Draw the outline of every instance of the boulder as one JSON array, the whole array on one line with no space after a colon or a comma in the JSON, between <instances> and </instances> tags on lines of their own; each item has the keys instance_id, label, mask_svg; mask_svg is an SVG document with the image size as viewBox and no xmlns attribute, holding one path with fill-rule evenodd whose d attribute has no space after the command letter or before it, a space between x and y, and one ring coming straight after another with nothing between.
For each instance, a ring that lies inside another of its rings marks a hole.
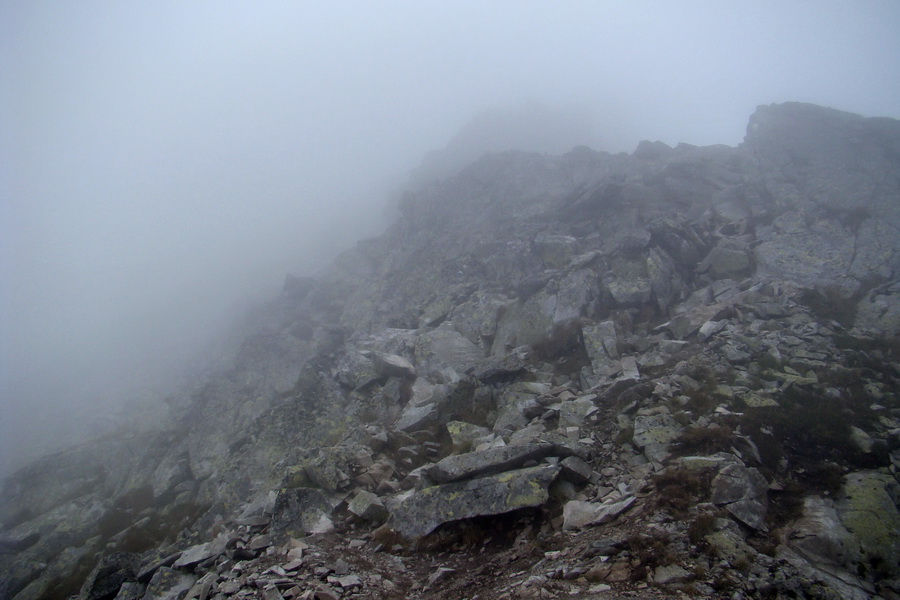
<instances>
[{"instance_id":1,"label":"boulder","mask_svg":"<svg viewBox=\"0 0 900 600\"><path fill-rule=\"evenodd\" d=\"M224 553L228 540L227 536L223 535L215 540L202 544L192 546L182 552L181 556L171 565L175 568L182 568L191 567L208 559Z\"/></svg>"},{"instance_id":2,"label":"boulder","mask_svg":"<svg viewBox=\"0 0 900 600\"><path fill-rule=\"evenodd\" d=\"M482 438L487 438L492 432L486 427L473 424L462 421L452 420L445 424L446 429L451 439L454 449L458 452L466 452L474 448L476 441Z\"/></svg>"},{"instance_id":3,"label":"boulder","mask_svg":"<svg viewBox=\"0 0 900 600\"><path fill-rule=\"evenodd\" d=\"M599 366L613 359L619 359L617 330L613 321L606 321L595 324L582 327L582 332L585 348L593 365Z\"/></svg>"},{"instance_id":4,"label":"boulder","mask_svg":"<svg viewBox=\"0 0 900 600\"><path fill-rule=\"evenodd\" d=\"M445 323L440 326L417 337L415 347L415 359L421 373L433 381L441 382L458 380L465 374L467 370L473 367L483 358L484 354L481 349L453 328L450 324Z\"/></svg>"},{"instance_id":5,"label":"boulder","mask_svg":"<svg viewBox=\"0 0 900 600\"><path fill-rule=\"evenodd\" d=\"M520 467L531 461L539 460L557 453L559 449L556 445L548 443L539 443L516 446L508 446L477 451L445 457L427 469L427 476L436 483L444 483L483 476L494 473L499 473Z\"/></svg>"},{"instance_id":6,"label":"boulder","mask_svg":"<svg viewBox=\"0 0 900 600\"><path fill-rule=\"evenodd\" d=\"M825 564L855 571L861 557L859 542L853 534L845 528L832 501L818 496L808 496L804 501L802 517L791 524L786 533L787 544L795 551L816 564Z\"/></svg>"},{"instance_id":7,"label":"boulder","mask_svg":"<svg viewBox=\"0 0 900 600\"><path fill-rule=\"evenodd\" d=\"M592 525L599 525L610 521L632 506L636 500L633 495L620 500L611 500L600 503L574 500L567 502L563 509L563 529L568 530L580 529Z\"/></svg>"},{"instance_id":8,"label":"boulder","mask_svg":"<svg viewBox=\"0 0 900 600\"><path fill-rule=\"evenodd\" d=\"M628 307L633 307L646 305L650 300L653 290L653 285L650 279L643 277L637 277L628 279L610 279L605 282L606 286L616 303L621 306Z\"/></svg>"},{"instance_id":9,"label":"boulder","mask_svg":"<svg viewBox=\"0 0 900 600\"><path fill-rule=\"evenodd\" d=\"M505 296L500 294L478 291L463 303L456 306L452 309L449 319L455 329L474 344L482 348L489 349L488 340L492 339L496 331L498 319L501 313L511 301Z\"/></svg>"},{"instance_id":10,"label":"boulder","mask_svg":"<svg viewBox=\"0 0 900 600\"><path fill-rule=\"evenodd\" d=\"M754 468L748 468L741 463L737 462L725 465L714 478L711 485L711 502L717 505L724 506L738 520L755 529L765 529L764 521L768 506L767 492L768 486L766 479Z\"/></svg>"},{"instance_id":11,"label":"boulder","mask_svg":"<svg viewBox=\"0 0 900 600\"><path fill-rule=\"evenodd\" d=\"M122 552L116 552L103 557L84 582L78 596L78 600L107 600L116 596L120 588L125 582L136 580L141 558L134 553Z\"/></svg>"},{"instance_id":12,"label":"boulder","mask_svg":"<svg viewBox=\"0 0 900 600\"><path fill-rule=\"evenodd\" d=\"M587 418L598 410L594 402L596 395L588 395L579 397L561 402L559 409L559 420L558 427L563 428L570 426L579 427L584 426Z\"/></svg>"},{"instance_id":13,"label":"boulder","mask_svg":"<svg viewBox=\"0 0 900 600\"><path fill-rule=\"evenodd\" d=\"M418 538L428 534L443 523L480 516L498 515L522 508L540 506L549 499L549 487L559 473L559 467L549 466L537 466L510 471L495 475L424 488L402 501L392 513L389 525L406 538Z\"/></svg>"},{"instance_id":14,"label":"boulder","mask_svg":"<svg viewBox=\"0 0 900 600\"><path fill-rule=\"evenodd\" d=\"M857 303L855 315L854 325L872 332L879 336L896 339L900 336L900 281L895 281L889 284L871 290Z\"/></svg>"},{"instance_id":15,"label":"boulder","mask_svg":"<svg viewBox=\"0 0 900 600\"><path fill-rule=\"evenodd\" d=\"M378 523L382 523L388 518L389 514L383 503L379 497L372 493L361 489L348 504L348 510L355 515L366 520Z\"/></svg>"},{"instance_id":16,"label":"boulder","mask_svg":"<svg viewBox=\"0 0 900 600\"><path fill-rule=\"evenodd\" d=\"M425 429L437 423L440 413L437 403L427 403L420 405L414 405L410 404L406 406L395 426L397 430L409 432Z\"/></svg>"},{"instance_id":17,"label":"boulder","mask_svg":"<svg viewBox=\"0 0 900 600\"><path fill-rule=\"evenodd\" d=\"M635 445L640 448L644 448L651 445L669 444L680 434L681 428L671 415L667 413L647 415L637 416L634 421L634 431L632 440Z\"/></svg>"},{"instance_id":18,"label":"boulder","mask_svg":"<svg viewBox=\"0 0 900 600\"><path fill-rule=\"evenodd\" d=\"M589 464L577 456L569 456L560 461L561 472L560 477L575 484L584 484L589 482L593 478L594 473Z\"/></svg>"},{"instance_id":19,"label":"boulder","mask_svg":"<svg viewBox=\"0 0 900 600\"><path fill-rule=\"evenodd\" d=\"M333 507L327 496L320 490L312 488L281 489L276 500L270 530L275 538L290 537L301 537L308 534L323 533L330 530L333 526L330 517Z\"/></svg>"},{"instance_id":20,"label":"boulder","mask_svg":"<svg viewBox=\"0 0 900 600\"><path fill-rule=\"evenodd\" d=\"M414 366L404 358L398 355L379 352L372 352L370 356L378 373L384 376L407 378L412 379L416 377L416 371Z\"/></svg>"},{"instance_id":21,"label":"boulder","mask_svg":"<svg viewBox=\"0 0 900 600\"><path fill-rule=\"evenodd\" d=\"M897 501L900 497L900 486L891 475L873 471L863 471L848 474L845 478L842 498L835 504L842 523L857 539L861 550L870 564L879 565L885 574L895 577L900 574L900 512L897 507Z\"/></svg>"},{"instance_id":22,"label":"boulder","mask_svg":"<svg viewBox=\"0 0 900 600\"><path fill-rule=\"evenodd\" d=\"M188 591L192 588L198 577L180 570L176 570L168 567L161 567L154 575L148 585L144 596L144 600L179 600L185 596Z\"/></svg>"},{"instance_id":23,"label":"boulder","mask_svg":"<svg viewBox=\"0 0 900 600\"><path fill-rule=\"evenodd\" d=\"M698 273L707 275L710 279L740 279L750 274L753 266L745 242L728 238L721 241L717 246L713 247L697 268Z\"/></svg>"}]
</instances>

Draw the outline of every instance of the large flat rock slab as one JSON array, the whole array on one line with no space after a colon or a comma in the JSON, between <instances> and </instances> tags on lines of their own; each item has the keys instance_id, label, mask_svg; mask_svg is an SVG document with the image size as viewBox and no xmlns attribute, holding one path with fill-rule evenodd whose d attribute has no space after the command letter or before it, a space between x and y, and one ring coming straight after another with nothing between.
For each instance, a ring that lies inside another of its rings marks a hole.
<instances>
[{"instance_id":1,"label":"large flat rock slab","mask_svg":"<svg viewBox=\"0 0 900 600\"><path fill-rule=\"evenodd\" d=\"M438 485L422 489L403 501L393 512L390 524L395 530L408 539L415 539L429 534L441 524L468 518L501 514L523 508L539 506L547 502L549 495L548 488L560 472L560 468L556 466L538 466L510 471L496 475Z\"/></svg>"},{"instance_id":2,"label":"large flat rock slab","mask_svg":"<svg viewBox=\"0 0 900 600\"><path fill-rule=\"evenodd\" d=\"M558 455L557 445L550 443L536 443L517 446L508 446L492 448L461 454L448 456L428 468L427 473L428 477L436 483L447 483L464 479L469 479L495 473L499 473L522 467L529 461L538 460L551 455Z\"/></svg>"}]
</instances>

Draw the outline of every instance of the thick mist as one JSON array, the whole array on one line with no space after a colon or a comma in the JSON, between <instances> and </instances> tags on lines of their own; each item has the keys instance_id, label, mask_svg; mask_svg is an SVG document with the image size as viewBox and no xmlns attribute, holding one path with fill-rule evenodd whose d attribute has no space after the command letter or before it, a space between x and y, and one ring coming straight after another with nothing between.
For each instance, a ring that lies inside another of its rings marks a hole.
<instances>
[{"instance_id":1,"label":"thick mist","mask_svg":"<svg viewBox=\"0 0 900 600\"><path fill-rule=\"evenodd\" d=\"M379 234L389 221L394 196L402 186L452 172L482 153L510 148L560 153L581 144L612 151L631 151L640 139L707 144L739 144L749 115L757 105L797 99L869 115L900 117L900 6L896 2L616 3L469 2L421 3L176 2L122 3L93 0L74 3L14 0L0 6L0 475L24 457L76 441L87 431L103 432L139 404L154 415L188 365L215 361L211 344L246 307L276 294L286 273L311 274L360 238Z\"/></svg>"}]
</instances>

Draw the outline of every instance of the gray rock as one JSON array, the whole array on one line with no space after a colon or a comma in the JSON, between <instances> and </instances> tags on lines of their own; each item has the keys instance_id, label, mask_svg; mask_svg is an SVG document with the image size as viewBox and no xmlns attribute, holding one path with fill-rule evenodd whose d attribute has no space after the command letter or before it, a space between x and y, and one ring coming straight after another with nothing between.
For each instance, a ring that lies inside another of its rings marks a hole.
<instances>
[{"instance_id":1,"label":"gray rock","mask_svg":"<svg viewBox=\"0 0 900 600\"><path fill-rule=\"evenodd\" d=\"M197 577L179 570L163 567L158 570L150 581L144 596L144 600L180 600L193 586L197 579Z\"/></svg>"},{"instance_id":2,"label":"gray rock","mask_svg":"<svg viewBox=\"0 0 900 600\"><path fill-rule=\"evenodd\" d=\"M412 379L416 377L416 371L414 366L404 358L398 355L379 352L371 352L371 359L379 373L385 376L408 378Z\"/></svg>"},{"instance_id":3,"label":"gray rock","mask_svg":"<svg viewBox=\"0 0 900 600\"><path fill-rule=\"evenodd\" d=\"M511 302L508 297L495 293L477 291L467 301L454 307L449 318L454 328L474 344L488 350L488 341L496 334L497 322L501 313Z\"/></svg>"},{"instance_id":4,"label":"gray rock","mask_svg":"<svg viewBox=\"0 0 900 600\"><path fill-rule=\"evenodd\" d=\"M599 366L613 359L618 359L619 357L617 332L613 321L606 321L586 326L582 328L582 334L586 350L593 365Z\"/></svg>"},{"instance_id":5,"label":"gray rock","mask_svg":"<svg viewBox=\"0 0 900 600\"><path fill-rule=\"evenodd\" d=\"M871 471L849 473L845 478L843 496L836 505L842 523L857 539L861 549L870 561L874 560L883 566L885 572L895 577L900 574L900 514L895 499L900 497L900 486L892 475Z\"/></svg>"},{"instance_id":6,"label":"gray rock","mask_svg":"<svg viewBox=\"0 0 900 600\"><path fill-rule=\"evenodd\" d=\"M410 432L426 428L437 423L440 413L436 403L427 403L422 405L407 405L396 425L397 430Z\"/></svg>"},{"instance_id":7,"label":"gray rock","mask_svg":"<svg viewBox=\"0 0 900 600\"><path fill-rule=\"evenodd\" d=\"M750 274L753 266L745 244L738 241L726 238L710 251L697 268L698 273L706 274L713 279L740 279Z\"/></svg>"},{"instance_id":8,"label":"gray rock","mask_svg":"<svg viewBox=\"0 0 900 600\"><path fill-rule=\"evenodd\" d=\"M222 554L225 550L227 542L227 536L223 535L213 541L193 546L183 551L181 555L171 566L175 568L179 568L190 567L211 558Z\"/></svg>"},{"instance_id":9,"label":"gray rock","mask_svg":"<svg viewBox=\"0 0 900 600\"><path fill-rule=\"evenodd\" d=\"M640 379L640 373L639 371L636 357L632 356L625 356L621 358L622 373L620 377L621 379L630 380L636 380Z\"/></svg>"},{"instance_id":10,"label":"gray rock","mask_svg":"<svg viewBox=\"0 0 900 600\"><path fill-rule=\"evenodd\" d=\"M642 448L652 444L668 444L674 440L680 433L682 429L670 414L664 413L653 415L641 415L636 417L634 421L634 433L632 439L635 445Z\"/></svg>"},{"instance_id":11,"label":"gray rock","mask_svg":"<svg viewBox=\"0 0 900 600\"><path fill-rule=\"evenodd\" d=\"M352 513L364 519L377 523L382 523L388 518L389 514L383 503L379 497L372 493L361 489L348 504L348 510Z\"/></svg>"},{"instance_id":12,"label":"gray rock","mask_svg":"<svg viewBox=\"0 0 900 600\"><path fill-rule=\"evenodd\" d=\"M679 565L661 565L654 570L653 575L653 581L657 584L663 585L675 583L682 583L693 578L691 573Z\"/></svg>"},{"instance_id":13,"label":"gray rock","mask_svg":"<svg viewBox=\"0 0 900 600\"><path fill-rule=\"evenodd\" d=\"M584 426L587 418L598 410L593 400L597 397L593 395L589 396L584 396L561 402L559 410L559 421L558 426L561 428L572 426L579 427Z\"/></svg>"},{"instance_id":14,"label":"gray rock","mask_svg":"<svg viewBox=\"0 0 900 600\"><path fill-rule=\"evenodd\" d=\"M871 453L873 446L873 440L865 431L855 426L850 426L850 440L853 445L859 452L866 453Z\"/></svg>"},{"instance_id":15,"label":"gray rock","mask_svg":"<svg viewBox=\"0 0 900 600\"><path fill-rule=\"evenodd\" d=\"M575 456L568 456L560 462L561 472L561 477L576 484L583 484L589 482L592 478L594 474L590 466L583 460Z\"/></svg>"},{"instance_id":16,"label":"gray rock","mask_svg":"<svg viewBox=\"0 0 900 600\"><path fill-rule=\"evenodd\" d=\"M483 351L457 331L450 325L445 323L433 330L418 336L415 347L415 355L416 363L424 375L433 381L455 381L461 378L469 368L474 367L484 356Z\"/></svg>"},{"instance_id":17,"label":"gray rock","mask_svg":"<svg viewBox=\"0 0 900 600\"><path fill-rule=\"evenodd\" d=\"M637 499L632 496L619 500L613 500L599 503L574 500L567 502L563 508L563 530L569 530L579 529L590 526L603 524L610 521L632 506Z\"/></svg>"},{"instance_id":18,"label":"gray rock","mask_svg":"<svg viewBox=\"0 0 900 600\"><path fill-rule=\"evenodd\" d=\"M525 445L494 448L446 457L427 469L427 476L436 483L445 483L464 479L468 479L519 468L528 462L537 460L553 455L559 451L558 447L549 443L538 443Z\"/></svg>"},{"instance_id":19,"label":"gray rock","mask_svg":"<svg viewBox=\"0 0 900 600\"><path fill-rule=\"evenodd\" d=\"M591 308L600 294L598 288L598 280L596 274L591 269L582 269L567 274L559 281L554 311L552 317L553 323L565 323L584 316L591 312Z\"/></svg>"},{"instance_id":20,"label":"gray rock","mask_svg":"<svg viewBox=\"0 0 900 600\"><path fill-rule=\"evenodd\" d=\"M402 535L408 538L416 538L426 535L443 523L474 517L501 514L522 508L540 506L549 499L548 488L559 473L559 467L539 466L506 472L497 475L449 483L420 490L405 500L393 511L389 524Z\"/></svg>"},{"instance_id":21,"label":"gray rock","mask_svg":"<svg viewBox=\"0 0 900 600\"><path fill-rule=\"evenodd\" d=\"M445 427L451 438L454 449L459 452L465 452L473 449L478 439L485 438L491 434L491 431L486 427L461 421L452 420L446 423Z\"/></svg>"},{"instance_id":22,"label":"gray rock","mask_svg":"<svg viewBox=\"0 0 900 600\"><path fill-rule=\"evenodd\" d=\"M736 518L747 525L756 529L765 529L764 521L768 506L768 500L767 496L768 486L766 479L754 468L748 468L739 463L732 463L724 466L712 481L711 488L711 502L717 505L724 505L729 512Z\"/></svg>"},{"instance_id":23,"label":"gray rock","mask_svg":"<svg viewBox=\"0 0 900 600\"><path fill-rule=\"evenodd\" d=\"M275 537L279 539L287 536L296 537L314 533L322 533L331 529L332 525L330 518L333 506L323 492L317 489L308 488L281 489L276 501L270 530Z\"/></svg>"},{"instance_id":24,"label":"gray rock","mask_svg":"<svg viewBox=\"0 0 900 600\"><path fill-rule=\"evenodd\" d=\"M84 582L78 596L78 600L102 600L113 597L117 594L120 588L125 582L136 580L140 562L139 556L133 553L118 552L103 557Z\"/></svg>"},{"instance_id":25,"label":"gray rock","mask_svg":"<svg viewBox=\"0 0 900 600\"><path fill-rule=\"evenodd\" d=\"M826 564L851 570L856 570L856 566L861 558L859 542L844 526L832 502L817 496L810 496L804 499L803 514L801 518L791 524L786 533L787 544L797 552L815 564Z\"/></svg>"},{"instance_id":26,"label":"gray rock","mask_svg":"<svg viewBox=\"0 0 900 600\"><path fill-rule=\"evenodd\" d=\"M860 300L856 306L854 325L873 332L877 335L895 339L900 337L900 281L895 281L887 285L881 286L870 291Z\"/></svg>"},{"instance_id":27,"label":"gray rock","mask_svg":"<svg viewBox=\"0 0 900 600\"><path fill-rule=\"evenodd\" d=\"M612 279L605 282L608 289L614 300L621 306L642 306L649 302L653 290L652 281L649 279L641 277L630 279Z\"/></svg>"},{"instance_id":28,"label":"gray rock","mask_svg":"<svg viewBox=\"0 0 900 600\"><path fill-rule=\"evenodd\" d=\"M142 584L134 582L123 583L115 597L114 600L141 600L144 596L146 592L146 586Z\"/></svg>"},{"instance_id":29,"label":"gray rock","mask_svg":"<svg viewBox=\"0 0 900 600\"><path fill-rule=\"evenodd\" d=\"M577 240L572 236L549 234L542 233L537 235L534 241L534 247L536 252L543 262L546 269L558 269L568 264L570 260L577 250Z\"/></svg>"}]
</instances>

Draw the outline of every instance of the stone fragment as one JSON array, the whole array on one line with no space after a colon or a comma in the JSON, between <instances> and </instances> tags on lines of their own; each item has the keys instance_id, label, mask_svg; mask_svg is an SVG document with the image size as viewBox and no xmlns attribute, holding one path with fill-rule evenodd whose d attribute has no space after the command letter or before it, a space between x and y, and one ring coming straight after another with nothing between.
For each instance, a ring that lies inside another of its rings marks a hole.
<instances>
[{"instance_id":1,"label":"stone fragment","mask_svg":"<svg viewBox=\"0 0 900 600\"><path fill-rule=\"evenodd\" d=\"M539 466L510 471L496 475L454 482L422 489L403 500L393 512L389 524L405 538L417 538L426 535L443 523L474 517L501 514L522 508L540 506L549 499L548 488L559 473L559 467Z\"/></svg>"},{"instance_id":2,"label":"stone fragment","mask_svg":"<svg viewBox=\"0 0 900 600\"><path fill-rule=\"evenodd\" d=\"M750 257L744 244L737 241L726 238L713 248L697 267L698 273L703 273L714 279L722 279L729 278L738 280L749 274L752 268Z\"/></svg>"},{"instance_id":3,"label":"stone fragment","mask_svg":"<svg viewBox=\"0 0 900 600\"><path fill-rule=\"evenodd\" d=\"M361 389L369 386L380 379L381 377L372 360L359 351L350 351L341 356L335 365L335 376L338 381L345 385L354 389Z\"/></svg>"},{"instance_id":4,"label":"stone fragment","mask_svg":"<svg viewBox=\"0 0 900 600\"><path fill-rule=\"evenodd\" d=\"M608 501L601 503L574 500L566 503L563 509L563 530L579 529L593 525L599 525L610 521L633 505L636 499L633 495L622 500Z\"/></svg>"},{"instance_id":5,"label":"stone fragment","mask_svg":"<svg viewBox=\"0 0 900 600\"><path fill-rule=\"evenodd\" d=\"M632 437L634 444L640 448L653 444L669 444L679 435L681 428L671 415L665 414L645 415L637 416L634 421L634 432Z\"/></svg>"},{"instance_id":6,"label":"stone fragment","mask_svg":"<svg viewBox=\"0 0 900 600\"><path fill-rule=\"evenodd\" d=\"M116 552L103 557L84 582L77 600L101 600L114 596L124 582L136 579L140 561L139 556L133 553L123 552Z\"/></svg>"},{"instance_id":7,"label":"stone fragment","mask_svg":"<svg viewBox=\"0 0 900 600\"><path fill-rule=\"evenodd\" d=\"M642 277L635 277L628 279L611 279L605 282L610 293L615 301L622 306L641 306L647 304L651 298L652 290L652 283L650 279Z\"/></svg>"},{"instance_id":8,"label":"stone fragment","mask_svg":"<svg viewBox=\"0 0 900 600\"><path fill-rule=\"evenodd\" d=\"M563 428L570 426L580 427L585 425L585 419L598 410L593 401L595 394L561 402L559 410L559 420L558 427Z\"/></svg>"},{"instance_id":9,"label":"stone fragment","mask_svg":"<svg viewBox=\"0 0 900 600\"><path fill-rule=\"evenodd\" d=\"M227 540L226 536L222 535L213 541L198 545L192 546L182 552L181 556L171 565L175 568L181 568L190 567L211 558L222 554L225 550Z\"/></svg>"},{"instance_id":10,"label":"stone fragment","mask_svg":"<svg viewBox=\"0 0 900 600\"><path fill-rule=\"evenodd\" d=\"M385 521L389 515L387 510L379 497L372 493L361 489L350 502L347 509L352 513L362 518L376 523L380 523Z\"/></svg>"},{"instance_id":11,"label":"stone fragment","mask_svg":"<svg viewBox=\"0 0 900 600\"><path fill-rule=\"evenodd\" d=\"M208 600L213 584L217 581L217 574L214 572L209 572L196 581L189 591L184 597L183 600Z\"/></svg>"},{"instance_id":12,"label":"stone fragment","mask_svg":"<svg viewBox=\"0 0 900 600\"><path fill-rule=\"evenodd\" d=\"M873 289L857 303L856 307L854 324L858 327L865 328L878 333L879 336L896 339L900 337L900 281L895 280L891 283Z\"/></svg>"},{"instance_id":13,"label":"stone fragment","mask_svg":"<svg viewBox=\"0 0 900 600\"><path fill-rule=\"evenodd\" d=\"M714 335L722 331L727 324L727 320L720 320L718 321L705 321L700 327L698 333L698 338L701 342L705 341Z\"/></svg>"},{"instance_id":14,"label":"stone fragment","mask_svg":"<svg viewBox=\"0 0 900 600\"><path fill-rule=\"evenodd\" d=\"M900 513L897 506L897 500L900 496L900 486L892 475L873 471L862 471L848 474L845 478L843 497L836 504L842 523L859 541L860 547L870 561L875 561L884 566L885 573L894 576L900 575Z\"/></svg>"},{"instance_id":15,"label":"stone fragment","mask_svg":"<svg viewBox=\"0 0 900 600\"><path fill-rule=\"evenodd\" d=\"M657 584L663 585L675 583L682 583L688 581L692 578L692 574L682 567L678 565L661 565L654 570L653 577L653 581Z\"/></svg>"},{"instance_id":16,"label":"stone fragment","mask_svg":"<svg viewBox=\"0 0 900 600\"><path fill-rule=\"evenodd\" d=\"M451 438L455 450L460 451L467 451L472 449L477 439L485 438L491 434L491 431L485 427L461 421L452 420L446 423L445 426Z\"/></svg>"},{"instance_id":17,"label":"stone fragment","mask_svg":"<svg viewBox=\"0 0 900 600\"><path fill-rule=\"evenodd\" d=\"M692 470L711 468L719 468L725 464L736 462L734 455L723 453L716 453L718 454L707 456L685 456L680 458L679 461L685 468Z\"/></svg>"},{"instance_id":18,"label":"stone fragment","mask_svg":"<svg viewBox=\"0 0 900 600\"><path fill-rule=\"evenodd\" d=\"M124 582L113 600L141 600L144 596L146 592L146 587L142 584L135 582Z\"/></svg>"},{"instance_id":19,"label":"stone fragment","mask_svg":"<svg viewBox=\"0 0 900 600\"><path fill-rule=\"evenodd\" d=\"M561 473L561 477L576 484L584 484L591 480L593 475L593 471L589 465L583 460L575 456L570 456L560 461Z\"/></svg>"},{"instance_id":20,"label":"stone fragment","mask_svg":"<svg viewBox=\"0 0 900 600\"><path fill-rule=\"evenodd\" d=\"M766 479L754 468L748 468L740 463L732 463L723 467L712 481L711 488L711 502L717 505L725 505L726 509L736 518L747 525L755 529L765 529L764 521L768 506L767 492L768 486Z\"/></svg>"},{"instance_id":21,"label":"stone fragment","mask_svg":"<svg viewBox=\"0 0 900 600\"><path fill-rule=\"evenodd\" d=\"M320 490L312 488L281 489L276 502L271 527L272 534L278 537L290 536L295 537L301 537L306 534L324 533L332 529L333 525L330 518L332 506L328 499Z\"/></svg>"},{"instance_id":22,"label":"stone fragment","mask_svg":"<svg viewBox=\"0 0 900 600\"><path fill-rule=\"evenodd\" d=\"M435 572L430 575L427 581L426 589L431 587L449 578L456 570L451 568L443 567L439 567Z\"/></svg>"},{"instance_id":23,"label":"stone fragment","mask_svg":"<svg viewBox=\"0 0 900 600\"><path fill-rule=\"evenodd\" d=\"M395 377L408 378L412 379L416 377L416 371L414 366L407 360L399 355L380 352L372 352L370 357L375 366L376 370L382 375Z\"/></svg>"},{"instance_id":24,"label":"stone fragment","mask_svg":"<svg viewBox=\"0 0 900 600\"><path fill-rule=\"evenodd\" d=\"M263 590L263 596L264 600L284 600L283 597L275 585L266 586Z\"/></svg>"},{"instance_id":25,"label":"stone fragment","mask_svg":"<svg viewBox=\"0 0 900 600\"><path fill-rule=\"evenodd\" d=\"M436 423L439 417L439 410L437 404L433 403L428 403L421 405L407 405L396 425L397 430L410 432L424 429Z\"/></svg>"},{"instance_id":26,"label":"stone fragment","mask_svg":"<svg viewBox=\"0 0 900 600\"><path fill-rule=\"evenodd\" d=\"M332 589L323 587L318 589L314 591L310 597L309 596L310 600L340 600L340 596L337 592Z\"/></svg>"},{"instance_id":27,"label":"stone fragment","mask_svg":"<svg viewBox=\"0 0 900 600\"><path fill-rule=\"evenodd\" d=\"M640 375L637 363L636 357L632 356L621 357L622 374L620 379L631 380L639 380Z\"/></svg>"},{"instance_id":28,"label":"stone fragment","mask_svg":"<svg viewBox=\"0 0 900 600\"><path fill-rule=\"evenodd\" d=\"M850 441L858 451L865 454L871 452L873 447L873 440L865 431L855 426L850 426Z\"/></svg>"},{"instance_id":29,"label":"stone fragment","mask_svg":"<svg viewBox=\"0 0 900 600\"><path fill-rule=\"evenodd\" d=\"M508 446L447 456L427 469L427 475L433 482L442 483L473 478L494 473L499 473L520 467L529 461L538 460L554 454L558 450L555 445L548 443L539 443L517 446Z\"/></svg>"},{"instance_id":30,"label":"stone fragment","mask_svg":"<svg viewBox=\"0 0 900 600\"><path fill-rule=\"evenodd\" d=\"M483 351L457 331L447 322L438 327L417 337L415 345L415 359L423 375L436 382L459 380L469 368L474 367L484 356Z\"/></svg>"},{"instance_id":31,"label":"stone fragment","mask_svg":"<svg viewBox=\"0 0 900 600\"><path fill-rule=\"evenodd\" d=\"M812 558L817 562L845 568L851 571L856 571L856 565L861 559L859 541L844 526L836 509L831 501L818 496L808 496L804 501L802 517L791 524L786 533L787 544L803 555Z\"/></svg>"},{"instance_id":32,"label":"stone fragment","mask_svg":"<svg viewBox=\"0 0 900 600\"><path fill-rule=\"evenodd\" d=\"M663 340L659 342L658 348L660 352L670 356L676 354L685 348L689 346L689 342L681 340Z\"/></svg>"},{"instance_id":33,"label":"stone fragment","mask_svg":"<svg viewBox=\"0 0 900 600\"><path fill-rule=\"evenodd\" d=\"M617 335L615 325L613 321L606 321L595 324L582 327L582 336L587 353L592 365L599 366L610 361L610 360L619 358Z\"/></svg>"},{"instance_id":34,"label":"stone fragment","mask_svg":"<svg viewBox=\"0 0 900 600\"><path fill-rule=\"evenodd\" d=\"M180 570L176 570L168 567L161 567L154 575L148 584L146 592L144 596L144 600L180 600L192 587L197 579L197 577Z\"/></svg>"},{"instance_id":35,"label":"stone fragment","mask_svg":"<svg viewBox=\"0 0 900 600\"><path fill-rule=\"evenodd\" d=\"M335 578L334 582L344 590L347 591L353 589L360 589L363 587L361 579L356 575L349 574L341 576Z\"/></svg>"}]
</instances>

